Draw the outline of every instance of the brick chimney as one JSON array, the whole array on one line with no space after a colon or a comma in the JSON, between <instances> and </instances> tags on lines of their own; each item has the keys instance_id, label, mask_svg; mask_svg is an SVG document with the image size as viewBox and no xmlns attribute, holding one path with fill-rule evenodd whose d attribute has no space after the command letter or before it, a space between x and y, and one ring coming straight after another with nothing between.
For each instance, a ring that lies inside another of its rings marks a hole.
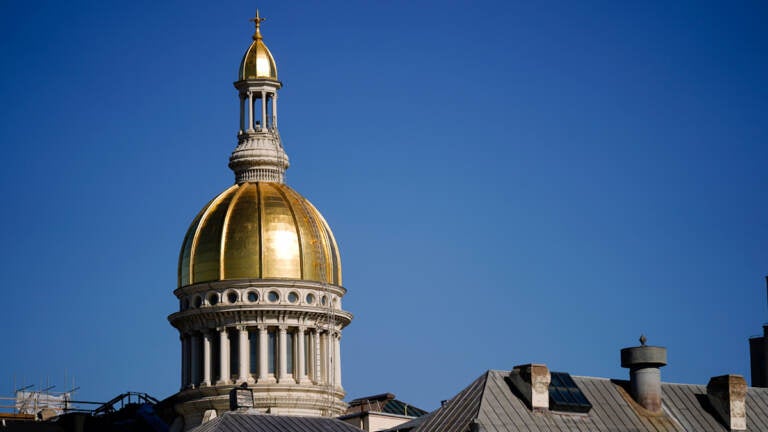
<instances>
[{"instance_id":1,"label":"brick chimney","mask_svg":"<svg viewBox=\"0 0 768 432\"><path fill-rule=\"evenodd\" d=\"M534 410L549 410L549 385L551 381L551 375L546 365L542 364L525 364L516 366L510 373L509 378L519 392L522 394L523 398L530 408Z\"/></svg>"},{"instance_id":2,"label":"brick chimney","mask_svg":"<svg viewBox=\"0 0 768 432\"><path fill-rule=\"evenodd\" d=\"M621 366L630 369L630 380L631 394L635 401L649 411L657 413L661 411L662 405L661 379L660 368L667 364L667 350L663 347L645 345L646 339L644 335L640 337L641 346L625 348L621 350Z\"/></svg>"},{"instance_id":3,"label":"brick chimney","mask_svg":"<svg viewBox=\"0 0 768 432\"><path fill-rule=\"evenodd\" d=\"M740 375L724 375L711 378L707 386L707 396L710 403L719 417L730 430L746 430L746 406L747 384L745 379Z\"/></svg>"}]
</instances>

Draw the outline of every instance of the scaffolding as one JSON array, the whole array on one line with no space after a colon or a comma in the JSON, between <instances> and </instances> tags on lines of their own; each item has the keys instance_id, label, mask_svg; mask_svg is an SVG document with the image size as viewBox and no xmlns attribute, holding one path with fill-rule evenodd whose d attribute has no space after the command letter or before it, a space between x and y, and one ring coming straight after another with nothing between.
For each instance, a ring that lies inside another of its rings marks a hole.
<instances>
[{"instance_id":1,"label":"scaffolding","mask_svg":"<svg viewBox=\"0 0 768 432\"><path fill-rule=\"evenodd\" d=\"M44 416L47 418L64 414L63 413L80 410L75 406L79 403L88 403L85 401L75 401L72 399L77 387L65 392L58 392L52 391L55 387L50 385L44 388L33 389L35 385L28 385L14 390L14 396L10 397L0 397L0 415L22 418L40 418Z\"/></svg>"},{"instance_id":2,"label":"scaffolding","mask_svg":"<svg viewBox=\"0 0 768 432\"><path fill-rule=\"evenodd\" d=\"M129 406L138 406L148 404L154 406L160 402L146 393L132 392L127 392L119 395L107 402L102 402L78 400L74 400L73 396L78 387L65 392L56 392L50 391L56 386L50 386L42 389L32 390L33 385L15 389L13 397L0 397L0 418L24 419L29 420L44 420L70 413L82 413L94 416L98 416L115 413Z\"/></svg>"}]
</instances>

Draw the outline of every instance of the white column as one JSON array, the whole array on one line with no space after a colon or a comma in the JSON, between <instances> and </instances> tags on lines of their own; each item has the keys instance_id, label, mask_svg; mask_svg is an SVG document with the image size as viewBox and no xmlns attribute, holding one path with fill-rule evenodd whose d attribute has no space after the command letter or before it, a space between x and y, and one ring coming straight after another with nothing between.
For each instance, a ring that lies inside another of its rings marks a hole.
<instances>
[{"instance_id":1,"label":"white column","mask_svg":"<svg viewBox=\"0 0 768 432\"><path fill-rule=\"evenodd\" d=\"M341 373L340 350L340 344L341 334L337 332L333 337L333 346L334 354L333 358L334 362L334 382L336 388L342 388L341 381Z\"/></svg>"},{"instance_id":2,"label":"white column","mask_svg":"<svg viewBox=\"0 0 768 432\"><path fill-rule=\"evenodd\" d=\"M330 373L329 369L330 365L329 361L328 332L321 332L320 336L320 345L319 343L320 351L321 380L322 384L333 384L330 380Z\"/></svg>"},{"instance_id":3,"label":"white column","mask_svg":"<svg viewBox=\"0 0 768 432\"><path fill-rule=\"evenodd\" d=\"M187 339L186 335L182 334L180 335L181 347L181 389L185 389L188 384L188 372Z\"/></svg>"},{"instance_id":4,"label":"white column","mask_svg":"<svg viewBox=\"0 0 768 432\"><path fill-rule=\"evenodd\" d=\"M211 384L211 335L210 331L205 330L203 334L203 378L201 386L210 386Z\"/></svg>"},{"instance_id":5,"label":"white column","mask_svg":"<svg viewBox=\"0 0 768 432\"><path fill-rule=\"evenodd\" d=\"M307 372L306 377L309 382L314 381L314 363L313 342L312 329L305 330L306 338L305 342L307 347L306 366Z\"/></svg>"},{"instance_id":6,"label":"white column","mask_svg":"<svg viewBox=\"0 0 768 432\"><path fill-rule=\"evenodd\" d=\"M239 329L239 375L238 379L239 383L246 382L252 383L253 381L249 373L250 367L249 355L250 353L247 327L241 326Z\"/></svg>"},{"instance_id":7,"label":"white column","mask_svg":"<svg viewBox=\"0 0 768 432\"><path fill-rule=\"evenodd\" d=\"M272 97L272 125L273 129L277 130L277 92L275 92Z\"/></svg>"},{"instance_id":8,"label":"white column","mask_svg":"<svg viewBox=\"0 0 768 432\"><path fill-rule=\"evenodd\" d=\"M283 383L288 380L287 369L287 350L286 339L287 328L282 325L279 328L279 338L278 342L279 348L279 360L278 379L278 383Z\"/></svg>"},{"instance_id":9,"label":"white column","mask_svg":"<svg viewBox=\"0 0 768 432\"><path fill-rule=\"evenodd\" d=\"M320 339L320 335L318 329L314 329L312 334L313 352L313 360L314 364L313 373L313 381L317 384L321 384L322 380L321 347Z\"/></svg>"},{"instance_id":10,"label":"white column","mask_svg":"<svg viewBox=\"0 0 768 432\"><path fill-rule=\"evenodd\" d=\"M219 346L220 348L220 378L217 384L228 384L230 380L230 350L227 329L224 327L219 330L220 340Z\"/></svg>"},{"instance_id":11,"label":"white column","mask_svg":"<svg viewBox=\"0 0 768 432\"><path fill-rule=\"evenodd\" d=\"M305 331L304 327L299 327L296 334L297 342L297 352L294 352L294 360L298 367L298 382L303 383L308 381L305 371L306 358L305 357L305 344L304 337Z\"/></svg>"},{"instance_id":12,"label":"white column","mask_svg":"<svg viewBox=\"0 0 768 432\"><path fill-rule=\"evenodd\" d=\"M263 383L268 381L268 345L268 331L266 326L262 325L263 326L259 326L259 335L258 339L259 349L259 375L258 382Z\"/></svg>"},{"instance_id":13,"label":"white column","mask_svg":"<svg viewBox=\"0 0 768 432\"><path fill-rule=\"evenodd\" d=\"M239 134L241 134L244 132L245 122L244 114L245 114L244 106L245 100L244 96L241 92L239 95L240 107L240 121Z\"/></svg>"},{"instance_id":14,"label":"white column","mask_svg":"<svg viewBox=\"0 0 768 432\"><path fill-rule=\"evenodd\" d=\"M253 125L254 115L253 93L249 90L248 95L249 104L248 115L249 119L248 124L248 131L254 131Z\"/></svg>"},{"instance_id":15,"label":"white column","mask_svg":"<svg viewBox=\"0 0 768 432\"><path fill-rule=\"evenodd\" d=\"M190 382L192 386L196 387L199 385L201 353L200 352L200 338L199 334L193 334L191 337L191 373Z\"/></svg>"},{"instance_id":16,"label":"white column","mask_svg":"<svg viewBox=\"0 0 768 432\"><path fill-rule=\"evenodd\" d=\"M265 91L261 91L261 101L262 105L261 118L261 125L262 129L266 129L266 95Z\"/></svg>"}]
</instances>

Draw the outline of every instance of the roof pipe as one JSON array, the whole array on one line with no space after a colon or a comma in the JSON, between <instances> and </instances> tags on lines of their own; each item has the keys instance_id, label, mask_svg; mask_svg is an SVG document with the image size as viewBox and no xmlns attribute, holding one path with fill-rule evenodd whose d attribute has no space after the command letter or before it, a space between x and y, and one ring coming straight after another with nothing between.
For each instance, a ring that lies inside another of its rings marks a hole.
<instances>
[{"instance_id":1,"label":"roof pipe","mask_svg":"<svg viewBox=\"0 0 768 432\"><path fill-rule=\"evenodd\" d=\"M630 382L632 398L646 410L656 413L661 412L662 404L661 377L660 368L667 364L667 351L665 347L651 346L645 345L646 339L642 334L640 340L641 346L625 348L621 350L621 366L630 369Z\"/></svg>"}]
</instances>

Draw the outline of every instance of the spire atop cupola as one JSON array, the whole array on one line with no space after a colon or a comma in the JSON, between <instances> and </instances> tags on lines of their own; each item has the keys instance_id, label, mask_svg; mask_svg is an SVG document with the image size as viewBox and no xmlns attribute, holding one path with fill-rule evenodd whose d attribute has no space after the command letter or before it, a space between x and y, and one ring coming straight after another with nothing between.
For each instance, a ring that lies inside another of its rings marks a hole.
<instances>
[{"instance_id":1,"label":"spire atop cupola","mask_svg":"<svg viewBox=\"0 0 768 432\"><path fill-rule=\"evenodd\" d=\"M233 84L239 93L240 105L240 125L238 133L238 145L230 157L229 167L234 171L237 184L248 182L268 182L283 183L285 170L289 167L288 157L284 151L277 127L277 93L281 86L281 82L277 80L277 70L274 58L264 42L260 27L265 18L261 17L257 9L255 17L250 20L255 23L255 32L252 37L253 41L243 57L238 74L238 80Z\"/></svg>"},{"instance_id":2,"label":"spire atop cupola","mask_svg":"<svg viewBox=\"0 0 768 432\"><path fill-rule=\"evenodd\" d=\"M255 26L255 32L252 37L254 41L263 39L262 38L262 36L260 32L260 23L266 20L266 18L260 17L258 9L257 8L255 18L250 19L250 21L254 22Z\"/></svg>"}]
</instances>

